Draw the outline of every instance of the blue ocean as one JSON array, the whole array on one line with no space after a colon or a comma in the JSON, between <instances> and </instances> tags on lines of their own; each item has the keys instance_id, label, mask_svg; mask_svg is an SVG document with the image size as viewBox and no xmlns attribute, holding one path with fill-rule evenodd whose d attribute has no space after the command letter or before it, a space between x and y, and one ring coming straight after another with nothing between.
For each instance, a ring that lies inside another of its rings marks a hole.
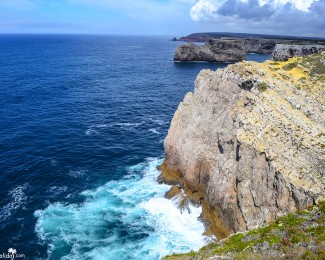
<instances>
[{"instance_id":1,"label":"blue ocean","mask_svg":"<svg viewBox=\"0 0 325 260\"><path fill-rule=\"evenodd\" d=\"M191 213L179 211L172 201L164 198L165 193L171 187L155 182L159 173L156 167L163 161L163 144L172 116L186 93L193 90L195 78L201 69L215 69L227 66L219 63L173 63L173 53L179 42L170 41L168 37L57 35L0 35L0 178L1 182L0 197L0 254L7 253L9 248L14 248L27 259L157 259L174 252L185 252L198 249L206 243L203 224L199 220L200 208L191 207ZM270 57L266 55L247 55L249 60L262 61Z\"/></svg>"}]
</instances>

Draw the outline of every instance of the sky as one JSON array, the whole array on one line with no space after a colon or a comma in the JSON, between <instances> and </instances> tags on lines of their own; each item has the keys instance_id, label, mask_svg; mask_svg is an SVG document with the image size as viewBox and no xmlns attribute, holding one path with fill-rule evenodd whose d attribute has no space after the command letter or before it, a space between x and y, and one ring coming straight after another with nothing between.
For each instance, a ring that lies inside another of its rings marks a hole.
<instances>
[{"instance_id":1,"label":"sky","mask_svg":"<svg viewBox=\"0 0 325 260\"><path fill-rule=\"evenodd\" d=\"M162 35L180 37L196 32L233 32L270 34L325 37L325 0L0 0L0 33L61 33L141 35Z\"/></svg>"}]
</instances>

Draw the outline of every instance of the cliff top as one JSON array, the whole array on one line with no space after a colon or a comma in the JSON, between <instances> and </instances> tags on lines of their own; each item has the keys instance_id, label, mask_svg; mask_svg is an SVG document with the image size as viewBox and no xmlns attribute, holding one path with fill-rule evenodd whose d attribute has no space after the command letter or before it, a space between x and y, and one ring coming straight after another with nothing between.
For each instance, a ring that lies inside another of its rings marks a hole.
<instances>
[{"instance_id":1,"label":"cliff top","mask_svg":"<svg viewBox=\"0 0 325 260\"><path fill-rule=\"evenodd\" d=\"M325 178L323 174L325 139L324 119L325 89L325 51L305 57L295 57L283 62L267 61L263 63L249 62L243 62L239 64L230 65L229 69L238 72L244 78L253 79L252 97L259 104L248 114L238 112L241 116L246 128L239 130L238 139L243 142L251 144L259 151L265 153L267 158L272 161L278 170L292 181L298 187L310 188L324 197ZM320 168L316 169L308 159L313 153L318 159ZM237 104L236 110L240 111L242 104ZM313 173L312 180L309 173Z\"/></svg>"}]
</instances>

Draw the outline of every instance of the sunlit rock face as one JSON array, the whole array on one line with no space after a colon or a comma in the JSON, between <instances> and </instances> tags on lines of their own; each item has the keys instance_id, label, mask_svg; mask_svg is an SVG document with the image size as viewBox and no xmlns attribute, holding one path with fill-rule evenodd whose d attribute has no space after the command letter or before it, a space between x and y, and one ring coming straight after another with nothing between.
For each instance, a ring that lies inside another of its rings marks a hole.
<instances>
[{"instance_id":1,"label":"sunlit rock face","mask_svg":"<svg viewBox=\"0 0 325 260\"><path fill-rule=\"evenodd\" d=\"M219 62L232 62L241 61L245 59L246 53L245 47L243 41L235 40L210 40L203 45L198 45L193 43L183 44L178 47L175 52L174 57L174 61L196 61Z\"/></svg>"},{"instance_id":2,"label":"sunlit rock face","mask_svg":"<svg viewBox=\"0 0 325 260\"><path fill-rule=\"evenodd\" d=\"M324 120L325 52L305 57L297 57L285 62L268 61L264 63L248 62L237 63L216 71L204 70L197 77L194 91L187 94L175 113L165 143L165 158L162 169L162 177L170 172L177 176L178 181L188 194L199 196L198 200L207 204L213 214L209 214L212 224L216 218L220 226L228 233L254 228L279 216L314 204L324 198L325 179L324 174Z\"/></svg>"},{"instance_id":3,"label":"sunlit rock face","mask_svg":"<svg viewBox=\"0 0 325 260\"><path fill-rule=\"evenodd\" d=\"M286 61L290 58L297 56L305 56L320 52L325 50L325 45L307 45L287 44L277 44L272 54L272 59L276 61Z\"/></svg>"}]
</instances>

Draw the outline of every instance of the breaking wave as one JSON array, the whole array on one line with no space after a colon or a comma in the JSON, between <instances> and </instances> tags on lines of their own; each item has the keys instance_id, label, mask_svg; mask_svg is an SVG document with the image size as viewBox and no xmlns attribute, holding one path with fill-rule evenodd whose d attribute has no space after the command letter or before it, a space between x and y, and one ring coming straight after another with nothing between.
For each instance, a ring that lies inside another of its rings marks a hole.
<instances>
[{"instance_id":1,"label":"breaking wave","mask_svg":"<svg viewBox=\"0 0 325 260\"><path fill-rule=\"evenodd\" d=\"M83 204L67 204L57 203L49 205L45 210L39 210L34 213L37 218L36 231L40 239L49 245L49 258L60 259L158 259L164 256L175 252L180 253L198 249L205 244L204 229L203 225L198 219L201 212L200 208L191 207L190 213L186 212L181 213L172 200L165 199L164 194L171 186L157 184L156 179L159 173L156 168L162 161L155 158L149 158L144 162L128 168L128 175L118 181L112 181L94 190L88 190L81 193L84 198Z\"/></svg>"}]
</instances>

